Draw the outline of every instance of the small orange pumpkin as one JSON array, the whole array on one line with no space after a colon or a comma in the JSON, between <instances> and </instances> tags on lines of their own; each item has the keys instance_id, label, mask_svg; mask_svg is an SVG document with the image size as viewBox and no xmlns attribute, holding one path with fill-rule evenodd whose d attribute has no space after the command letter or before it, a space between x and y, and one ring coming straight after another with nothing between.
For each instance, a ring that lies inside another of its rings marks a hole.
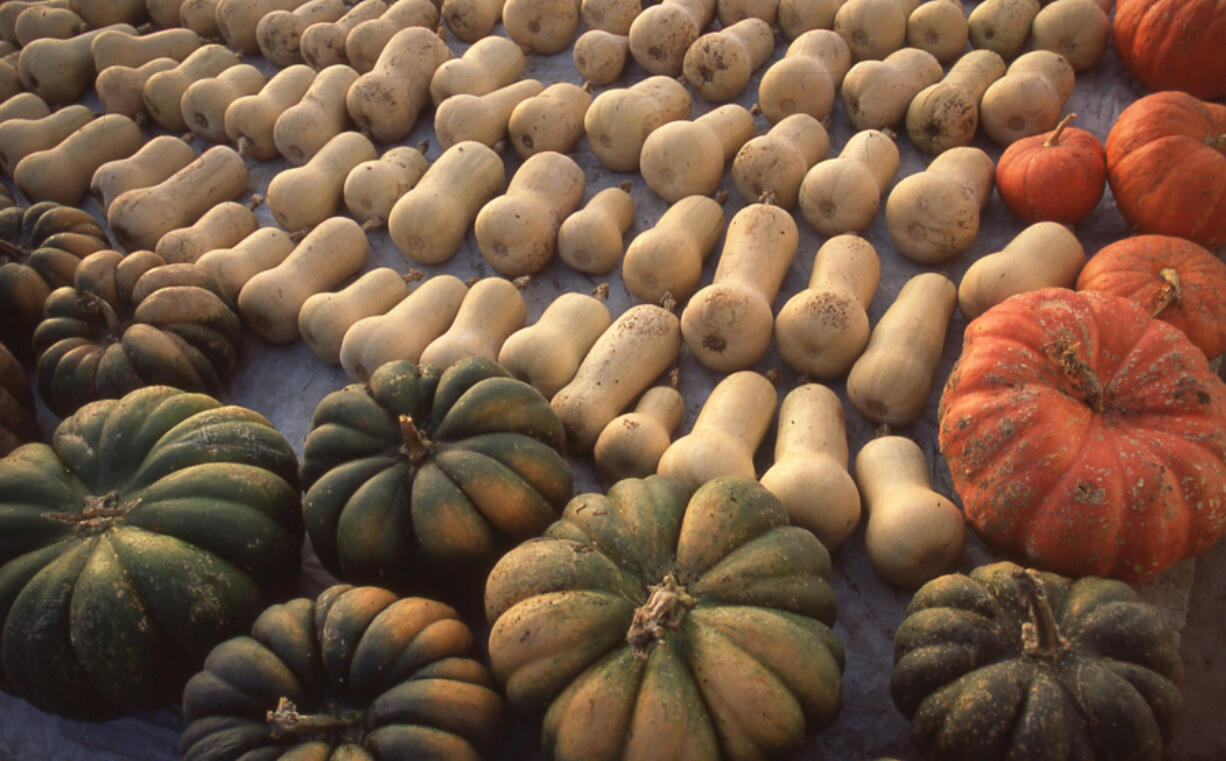
<instances>
[{"instance_id":1,"label":"small orange pumpkin","mask_svg":"<svg viewBox=\"0 0 1226 761\"><path fill-rule=\"evenodd\" d=\"M1128 223L1143 232L1184 237L1213 250L1226 241L1226 106L1199 100L1184 92L1160 92L1140 98L1123 111L1111 129L1105 144L1109 184L1121 212Z\"/></svg>"},{"instance_id":2,"label":"small orange pumpkin","mask_svg":"<svg viewBox=\"0 0 1226 761\"><path fill-rule=\"evenodd\" d=\"M1226 13L1226 0L1118 0L1113 24L1113 35L1117 52L1128 70L1151 90L1181 90L1209 100L1226 96Z\"/></svg>"},{"instance_id":3,"label":"small orange pumpkin","mask_svg":"<svg viewBox=\"0 0 1226 761\"><path fill-rule=\"evenodd\" d=\"M1142 235L1124 239L1108 245L1091 258L1078 277L1076 289L1108 292L1137 302L1152 316L1168 322L1181 330L1210 359L1226 352L1226 264L1205 248L1181 238L1157 235Z\"/></svg>"},{"instance_id":4,"label":"small orange pumpkin","mask_svg":"<svg viewBox=\"0 0 1226 761\"><path fill-rule=\"evenodd\" d=\"M996 185L1004 203L1015 216L1028 224L1043 221L1053 221L1072 225L1088 216L1099 203L1106 185L1106 159L1103 147L1096 136L1086 130L1067 126L1076 114L1069 113L1051 132L1020 139L1009 145L1002 155L996 166Z\"/></svg>"}]
</instances>

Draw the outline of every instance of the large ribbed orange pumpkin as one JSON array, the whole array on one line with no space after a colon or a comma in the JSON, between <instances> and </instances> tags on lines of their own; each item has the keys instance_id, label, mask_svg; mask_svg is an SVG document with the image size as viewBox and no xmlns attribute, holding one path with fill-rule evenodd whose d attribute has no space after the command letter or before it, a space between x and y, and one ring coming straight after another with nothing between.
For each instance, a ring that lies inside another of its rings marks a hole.
<instances>
[{"instance_id":1,"label":"large ribbed orange pumpkin","mask_svg":"<svg viewBox=\"0 0 1226 761\"><path fill-rule=\"evenodd\" d=\"M1151 90L1181 90L1203 98L1219 98L1226 95L1226 0L1118 0L1113 24L1113 35L1117 52L1128 70Z\"/></svg>"},{"instance_id":2,"label":"large ribbed orange pumpkin","mask_svg":"<svg viewBox=\"0 0 1226 761\"><path fill-rule=\"evenodd\" d=\"M1185 556L1204 551L1226 531L1226 386L1209 368L1206 358L1182 333L1129 300L1099 292L1044 289L1011 297L971 322L966 329L962 353L945 386L939 408L939 441L970 525L993 547L1045 569L1068 575L1111 576L1135 583L1146 580Z\"/></svg>"}]
</instances>

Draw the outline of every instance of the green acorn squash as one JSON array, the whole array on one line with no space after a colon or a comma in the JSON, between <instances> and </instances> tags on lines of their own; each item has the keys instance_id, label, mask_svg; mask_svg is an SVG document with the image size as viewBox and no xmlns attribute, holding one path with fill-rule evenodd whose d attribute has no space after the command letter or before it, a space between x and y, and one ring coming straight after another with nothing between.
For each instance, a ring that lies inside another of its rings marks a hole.
<instances>
[{"instance_id":1,"label":"green acorn squash","mask_svg":"<svg viewBox=\"0 0 1226 761\"><path fill-rule=\"evenodd\" d=\"M255 622L250 634L221 643L208 655L202 671L188 681L181 700L188 724L179 741L182 761L221 761L292 758L301 761L373 761L403 759L475 761L497 738L502 720L502 703L487 668L473 657L474 637L449 606L423 598L400 598L381 588L337 585L324 590L315 600L297 599L268 608Z\"/></svg>"},{"instance_id":2,"label":"green acorn squash","mask_svg":"<svg viewBox=\"0 0 1226 761\"><path fill-rule=\"evenodd\" d=\"M553 521L572 494L572 473L563 455L565 431L542 394L489 360L471 357L442 370L405 361L388 362L377 369L365 384L352 384L323 398L316 409L303 451L304 516L311 543L323 566L342 581L383 586L403 591L425 583L431 594L462 594L472 581L479 582L503 550L539 533Z\"/></svg>"},{"instance_id":3,"label":"green acorn squash","mask_svg":"<svg viewBox=\"0 0 1226 761\"><path fill-rule=\"evenodd\" d=\"M213 645L246 629L263 608L286 591L299 575L302 532L295 452L263 416L240 407L224 406L211 397L154 385L115 400L90 403L58 426L50 444L24 444L0 461L0 687L44 710L77 719L105 719L172 702Z\"/></svg>"},{"instance_id":4,"label":"green acorn squash","mask_svg":"<svg viewBox=\"0 0 1226 761\"><path fill-rule=\"evenodd\" d=\"M19 444L38 438L39 432L34 413L34 401L24 370L4 344L0 342L0 457L6 455Z\"/></svg>"},{"instance_id":5,"label":"green acorn squash","mask_svg":"<svg viewBox=\"0 0 1226 761\"><path fill-rule=\"evenodd\" d=\"M125 255L109 249L92 254L82 260L74 277L74 286L55 289L46 300L43 320L34 332L33 343L38 356L36 368L38 391L50 410L63 417L87 402L102 398L116 398L145 385L169 385L188 391L218 395L237 363L237 350L243 328L223 289L208 272L192 264L167 264L156 254L147 250Z\"/></svg>"},{"instance_id":6,"label":"green acorn squash","mask_svg":"<svg viewBox=\"0 0 1226 761\"><path fill-rule=\"evenodd\" d=\"M1170 738L1173 719L1181 703L1182 663L1174 639L1157 608L1139 601L1134 590L1123 582L1094 577L1075 580L1002 562L976 568L970 575L950 574L932 580L917 591L895 636L891 692L896 706L912 723L914 742L927 758L951 761L1159 761Z\"/></svg>"},{"instance_id":7,"label":"green acorn squash","mask_svg":"<svg viewBox=\"0 0 1226 761\"><path fill-rule=\"evenodd\" d=\"M830 556L810 531L789 525L784 505L752 478L722 477L702 485L691 498L678 480L659 475L616 482L606 494L577 495L543 537L526 542L502 557L489 576L485 597L491 665L511 704L526 711L544 708L543 745L554 760L635 761L646 759L767 759L784 757L802 744L806 735L831 723L841 708L842 645L832 630L838 607L827 578Z\"/></svg>"}]
</instances>

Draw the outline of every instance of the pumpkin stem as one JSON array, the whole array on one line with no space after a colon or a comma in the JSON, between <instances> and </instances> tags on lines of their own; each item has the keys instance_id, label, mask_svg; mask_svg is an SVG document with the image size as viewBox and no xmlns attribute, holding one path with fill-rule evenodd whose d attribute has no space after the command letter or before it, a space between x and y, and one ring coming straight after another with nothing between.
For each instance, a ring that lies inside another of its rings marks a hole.
<instances>
[{"instance_id":1,"label":"pumpkin stem","mask_svg":"<svg viewBox=\"0 0 1226 761\"><path fill-rule=\"evenodd\" d=\"M15 262L23 262L26 258L26 253L20 248L5 240L0 239L0 259L6 258Z\"/></svg>"},{"instance_id":2,"label":"pumpkin stem","mask_svg":"<svg viewBox=\"0 0 1226 761\"><path fill-rule=\"evenodd\" d=\"M1150 318L1156 318L1167 308L1180 302L1182 295L1181 283L1178 272L1175 268L1164 267L1159 270L1158 276L1164 283L1158 305L1152 313Z\"/></svg>"},{"instance_id":3,"label":"pumpkin stem","mask_svg":"<svg viewBox=\"0 0 1226 761\"><path fill-rule=\"evenodd\" d=\"M1101 382L1092 367L1078 356L1081 347L1080 342L1068 343L1062 340L1045 347L1046 352L1060 367L1074 388L1082 394L1087 405L1096 412L1102 412L1104 408L1103 391Z\"/></svg>"},{"instance_id":4,"label":"pumpkin stem","mask_svg":"<svg viewBox=\"0 0 1226 761\"><path fill-rule=\"evenodd\" d=\"M650 595L648 601L636 610L626 637L627 642L631 645L636 656L646 657L648 646L653 642L662 638L666 629L677 629L684 618L686 611L695 604L695 600L685 592L672 573L668 573L660 584L650 587Z\"/></svg>"},{"instance_id":5,"label":"pumpkin stem","mask_svg":"<svg viewBox=\"0 0 1226 761\"><path fill-rule=\"evenodd\" d=\"M110 519L123 517L140 504L139 499L123 504L119 503L120 495L114 490L102 495L89 495L85 497L82 511L75 513L45 513L42 517L47 519L78 526L85 528L96 528L107 524Z\"/></svg>"},{"instance_id":6,"label":"pumpkin stem","mask_svg":"<svg viewBox=\"0 0 1226 761\"><path fill-rule=\"evenodd\" d=\"M1076 117L1076 113L1069 113L1057 124L1053 131L1042 145L1049 148L1059 145L1059 139L1067 125Z\"/></svg>"},{"instance_id":7,"label":"pumpkin stem","mask_svg":"<svg viewBox=\"0 0 1226 761\"><path fill-rule=\"evenodd\" d=\"M1226 134L1224 134L1205 138L1205 143L1207 146L1224 154L1226 154Z\"/></svg>"},{"instance_id":8,"label":"pumpkin stem","mask_svg":"<svg viewBox=\"0 0 1226 761\"><path fill-rule=\"evenodd\" d=\"M90 292L83 292L80 297L83 306L97 313L102 317L106 324L108 332L115 339L122 337L124 330L122 323L110 304L104 299Z\"/></svg>"},{"instance_id":9,"label":"pumpkin stem","mask_svg":"<svg viewBox=\"0 0 1226 761\"><path fill-rule=\"evenodd\" d=\"M402 452L407 455L412 464L417 465L430 455L432 447L428 439L417 429L411 416L400 414L399 419L403 441Z\"/></svg>"},{"instance_id":10,"label":"pumpkin stem","mask_svg":"<svg viewBox=\"0 0 1226 761\"><path fill-rule=\"evenodd\" d=\"M323 715L301 714L297 712L295 703L285 697L280 697L275 711L266 711L266 721L269 726L271 738L275 740L287 737L344 731L353 726L353 722L333 716Z\"/></svg>"},{"instance_id":11,"label":"pumpkin stem","mask_svg":"<svg viewBox=\"0 0 1226 761\"><path fill-rule=\"evenodd\" d=\"M1061 656L1070 649L1071 644L1060 632L1038 572L1033 569L1018 569L1013 575L1027 604L1031 620L1022 625L1022 637L1024 654L1054 660Z\"/></svg>"}]
</instances>

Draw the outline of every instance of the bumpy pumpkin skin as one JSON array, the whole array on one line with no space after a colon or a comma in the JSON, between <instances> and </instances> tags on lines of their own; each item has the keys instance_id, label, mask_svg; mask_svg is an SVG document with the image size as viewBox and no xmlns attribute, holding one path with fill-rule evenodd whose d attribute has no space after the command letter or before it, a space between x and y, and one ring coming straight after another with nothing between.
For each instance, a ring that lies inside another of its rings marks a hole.
<instances>
[{"instance_id":1,"label":"bumpy pumpkin skin","mask_svg":"<svg viewBox=\"0 0 1226 761\"><path fill-rule=\"evenodd\" d=\"M1151 90L1180 90L1205 99L1226 97L1226 47L1221 43L1226 36L1226 0L1118 0L1113 23L1114 46L1127 69Z\"/></svg>"},{"instance_id":2,"label":"bumpy pumpkin skin","mask_svg":"<svg viewBox=\"0 0 1226 761\"><path fill-rule=\"evenodd\" d=\"M1226 106L1197 99L1187 93L1170 91L1145 96L1128 106L1114 122L1105 142L1109 186L1125 221L1141 232L1182 237L1214 250L1226 241Z\"/></svg>"},{"instance_id":3,"label":"bumpy pumpkin skin","mask_svg":"<svg viewBox=\"0 0 1226 761\"><path fill-rule=\"evenodd\" d=\"M449 761L477 761L499 734L504 709L487 668L472 657L475 639L450 606L423 598L400 598L381 588L337 585L324 590L315 600L297 599L267 608L254 623L250 633L220 643L207 657L202 671L188 681L181 700L188 724L179 741L182 761L232 761L236 759L297 759L309 761L375 761L397 759L445 759Z\"/></svg>"},{"instance_id":4,"label":"bumpy pumpkin skin","mask_svg":"<svg viewBox=\"0 0 1226 761\"><path fill-rule=\"evenodd\" d=\"M971 321L965 332L962 353L947 381L938 410L940 448L948 463L969 524L993 547L1045 569L1074 576L1109 576L1138 584L1182 558L1205 550L1226 531L1226 385L1210 371L1206 357L1180 331L1148 314L1131 301L1103 293L1052 288L1013 296Z\"/></svg>"},{"instance_id":5,"label":"bumpy pumpkin skin","mask_svg":"<svg viewBox=\"0 0 1226 761\"><path fill-rule=\"evenodd\" d=\"M914 742L927 758L952 761L1160 761L1183 698L1176 685L1184 676L1178 648L1158 609L1139 600L1133 590L1122 582L1092 577L1074 580L1048 573L1027 572L1009 561L978 567L970 575L950 574L930 581L916 593L894 638L894 666L890 692L899 711L912 723ZM1036 592L1047 601L1031 605Z\"/></svg>"},{"instance_id":6,"label":"bumpy pumpkin skin","mask_svg":"<svg viewBox=\"0 0 1226 761\"><path fill-rule=\"evenodd\" d=\"M295 455L288 443L262 416L240 407L224 406L210 397L156 385L114 400L91 403L58 425L50 445L31 443L18 448L0 462L0 643L0 686L44 710L77 719L106 719L172 702L215 643L244 631L264 607L286 591L299 574L302 531Z\"/></svg>"},{"instance_id":7,"label":"bumpy pumpkin skin","mask_svg":"<svg viewBox=\"0 0 1226 761\"><path fill-rule=\"evenodd\" d=\"M503 550L544 530L556 517L573 493L572 471L561 453L565 447L564 429L543 395L490 361L473 357L458 362L445 370L404 361L389 362L377 369L366 384L353 384L326 396L316 408L303 451L304 514L312 545L324 566L342 581L408 590L425 583L432 594L464 593L471 582L479 582Z\"/></svg>"},{"instance_id":8,"label":"bumpy pumpkin skin","mask_svg":"<svg viewBox=\"0 0 1226 761\"><path fill-rule=\"evenodd\" d=\"M218 395L237 363L237 347L242 335L241 322L220 285L208 272L191 264L167 264L150 250L124 255L110 249L88 255L77 267L73 286L55 289L48 297L44 307L44 318L32 335L38 358L36 369L39 394L53 412L64 417L91 400L120 397L145 385L170 385L188 391Z\"/></svg>"},{"instance_id":9,"label":"bumpy pumpkin skin","mask_svg":"<svg viewBox=\"0 0 1226 761\"><path fill-rule=\"evenodd\" d=\"M1077 290L1097 290L1127 298L1137 303L1150 314L1177 327L1211 360L1226 351L1226 263L1201 246L1181 238L1156 235L1142 235L1123 239L1105 247L1092 257L1079 275L1076 284Z\"/></svg>"},{"instance_id":10,"label":"bumpy pumpkin skin","mask_svg":"<svg viewBox=\"0 0 1226 761\"><path fill-rule=\"evenodd\" d=\"M39 429L35 418L33 397L23 369L16 359L3 343L0 343L0 458L6 455L19 444L38 439Z\"/></svg>"},{"instance_id":11,"label":"bumpy pumpkin skin","mask_svg":"<svg viewBox=\"0 0 1226 761\"><path fill-rule=\"evenodd\" d=\"M71 284L78 262L86 255L109 247L105 234L95 219L85 211L53 202L41 202L24 209L15 206L10 198L0 212L0 343L6 343L23 364L33 359L30 342L33 331L42 317L43 303L53 289Z\"/></svg>"},{"instance_id":12,"label":"bumpy pumpkin skin","mask_svg":"<svg viewBox=\"0 0 1226 761\"><path fill-rule=\"evenodd\" d=\"M802 744L806 735L833 722L841 707L842 645L831 629L837 612L836 598L825 578L831 566L828 553L809 531L789 525L783 504L753 479L724 477L701 486L690 499L678 480L659 475L619 481L606 494L577 495L544 537L526 542L504 556L488 577L485 598L491 665L511 704L525 710L544 710L543 735L544 750L556 760L639 761L644 759L733 760L783 758Z\"/></svg>"}]
</instances>

